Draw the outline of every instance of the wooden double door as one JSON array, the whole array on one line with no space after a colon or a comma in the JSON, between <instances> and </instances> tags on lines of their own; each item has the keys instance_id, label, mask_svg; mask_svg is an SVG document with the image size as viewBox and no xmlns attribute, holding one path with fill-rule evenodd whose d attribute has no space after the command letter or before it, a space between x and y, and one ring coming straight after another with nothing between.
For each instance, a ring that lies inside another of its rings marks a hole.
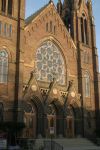
<instances>
[{"instance_id":1,"label":"wooden double door","mask_svg":"<svg viewBox=\"0 0 100 150\"><path fill-rule=\"evenodd\" d=\"M66 119L66 126L67 124L66 133L66 137L69 138L73 138L74 136L74 117L72 116L67 116Z\"/></svg>"}]
</instances>

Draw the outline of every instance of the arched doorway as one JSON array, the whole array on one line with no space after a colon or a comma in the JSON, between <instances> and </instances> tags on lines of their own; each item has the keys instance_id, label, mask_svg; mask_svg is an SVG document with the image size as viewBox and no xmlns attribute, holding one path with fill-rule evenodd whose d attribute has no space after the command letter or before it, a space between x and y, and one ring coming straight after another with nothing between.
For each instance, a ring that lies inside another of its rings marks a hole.
<instances>
[{"instance_id":1,"label":"arched doorway","mask_svg":"<svg viewBox=\"0 0 100 150\"><path fill-rule=\"evenodd\" d=\"M23 133L24 139L25 137L30 138L36 138L36 133L37 129L36 131L37 121L37 116L36 118L37 114L37 110L35 105L30 103L27 103L25 108L24 111L24 118L25 128Z\"/></svg>"},{"instance_id":2,"label":"arched doorway","mask_svg":"<svg viewBox=\"0 0 100 150\"><path fill-rule=\"evenodd\" d=\"M55 138L56 136L56 110L54 105L52 104L51 103L48 107L47 112L47 118L48 124L47 133L47 137L51 137L50 136L51 133Z\"/></svg>"},{"instance_id":3,"label":"arched doorway","mask_svg":"<svg viewBox=\"0 0 100 150\"><path fill-rule=\"evenodd\" d=\"M66 137L71 138L75 136L74 133L75 135L74 130L74 125L75 127L74 122L74 116L75 118L73 110L71 106L68 106L67 109L66 122L67 125L66 130Z\"/></svg>"}]
</instances>

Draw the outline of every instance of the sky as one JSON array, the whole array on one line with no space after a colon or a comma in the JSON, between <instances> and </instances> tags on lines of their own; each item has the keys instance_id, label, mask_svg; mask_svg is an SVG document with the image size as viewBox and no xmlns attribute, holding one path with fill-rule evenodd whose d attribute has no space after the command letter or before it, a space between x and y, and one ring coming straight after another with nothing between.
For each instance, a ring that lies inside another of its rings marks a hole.
<instances>
[{"instance_id":1,"label":"sky","mask_svg":"<svg viewBox=\"0 0 100 150\"><path fill-rule=\"evenodd\" d=\"M100 70L100 39L99 41L100 33L100 0L92 0L93 8L93 14L95 19L96 33L96 43L98 51L99 63L99 72ZM26 15L25 16L27 17L31 15L32 13L36 12L36 11L50 1L48 0L26 0ZM55 4L55 6L58 0L53 0Z\"/></svg>"}]
</instances>

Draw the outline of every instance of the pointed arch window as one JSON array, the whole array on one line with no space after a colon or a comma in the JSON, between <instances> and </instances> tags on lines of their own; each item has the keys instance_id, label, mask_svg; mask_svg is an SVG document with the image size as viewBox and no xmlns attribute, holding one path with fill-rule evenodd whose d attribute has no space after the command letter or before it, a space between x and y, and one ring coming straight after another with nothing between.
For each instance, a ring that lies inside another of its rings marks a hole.
<instances>
[{"instance_id":1,"label":"pointed arch window","mask_svg":"<svg viewBox=\"0 0 100 150\"><path fill-rule=\"evenodd\" d=\"M1 50L0 53L0 83L7 83L8 69L8 52L7 54L6 50Z\"/></svg>"},{"instance_id":2,"label":"pointed arch window","mask_svg":"<svg viewBox=\"0 0 100 150\"><path fill-rule=\"evenodd\" d=\"M84 14L82 14L81 21L81 39L82 43L89 45L88 44L88 31L87 24L87 20Z\"/></svg>"},{"instance_id":3,"label":"pointed arch window","mask_svg":"<svg viewBox=\"0 0 100 150\"><path fill-rule=\"evenodd\" d=\"M37 49L35 61L36 75L35 75L37 80L43 81L45 82L49 82L53 81L53 78L56 77L57 81L60 85L64 85L65 83L66 78L65 71L65 64L64 59L59 49L53 42L49 41L46 41Z\"/></svg>"},{"instance_id":4,"label":"pointed arch window","mask_svg":"<svg viewBox=\"0 0 100 150\"><path fill-rule=\"evenodd\" d=\"M83 44L84 42L84 31L83 22L83 18L81 16L81 37Z\"/></svg>"},{"instance_id":5,"label":"pointed arch window","mask_svg":"<svg viewBox=\"0 0 100 150\"><path fill-rule=\"evenodd\" d=\"M12 12L13 0L8 0L8 15L12 15Z\"/></svg>"},{"instance_id":6,"label":"pointed arch window","mask_svg":"<svg viewBox=\"0 0 100 150\"><path fill-rule=\"evenodd\" d=\"M50 21L50 32L52 32L52 25L53 27L52 21Z\"/></svg>"},{"instance_id":7,"label":"pointed arch window","mask_svg":"<svg viewBox=\"0 0 100 150\"><path fill-rule=\"evenodd\" d=\"M88 73L86 73L84 77L85 81L84 84L85 82L85 97L90 97L90 77Z\"/></svg>"},{"instance_id":8,"label":"pointed arch window","mask_svg":"<svg viewBox=\"0 0 100 150\"><path fill-rule=\"evenodd\" d=\"M88 40L87 27L87 20L85 18L84 23L84 29L85 39L85 43L88 44Z\"/></svg>"}]
</instances>

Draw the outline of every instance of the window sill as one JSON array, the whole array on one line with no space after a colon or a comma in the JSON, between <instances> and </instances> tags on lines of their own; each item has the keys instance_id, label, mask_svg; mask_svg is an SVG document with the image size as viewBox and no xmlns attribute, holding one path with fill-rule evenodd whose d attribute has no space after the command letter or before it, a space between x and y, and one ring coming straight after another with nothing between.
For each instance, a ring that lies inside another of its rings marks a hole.
<instances>
[{"instance_id":1,"label":"window sill","mask_svg":"<svg viewBox=\"0 0 100 150\"><path fill-rule=\"evenodd\" d=\"M0 37L4 39L11 40L12 40L12 35L11 37L5 36L1 34L0 33Z\"/></svg>"},{"instance_id":2,"label":"window sill","mask_svg":"<svg viewBox=\"0 0 100 150\"><path fill-rule=\"evenodd\" d=\"M0 83L0 86L4 85L2 86L7 86L9 84L7 83Z\"/></svg>"}]
</instances>

